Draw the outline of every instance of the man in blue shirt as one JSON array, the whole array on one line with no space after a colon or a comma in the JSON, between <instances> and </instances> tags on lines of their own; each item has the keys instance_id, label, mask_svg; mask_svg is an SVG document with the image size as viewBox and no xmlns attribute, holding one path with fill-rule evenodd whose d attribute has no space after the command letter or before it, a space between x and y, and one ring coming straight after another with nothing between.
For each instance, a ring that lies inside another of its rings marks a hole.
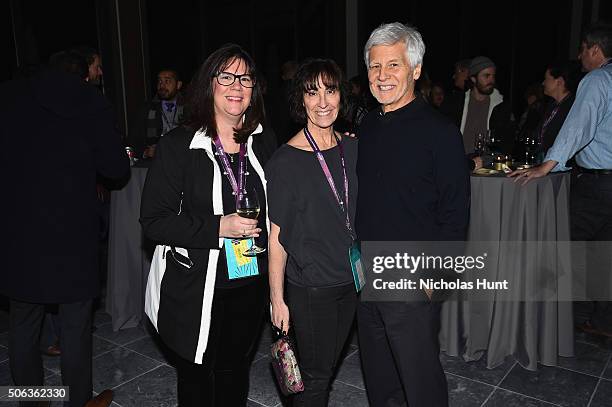
<instances>
[{"instance_id":1,"label":"man in blue shirt","mask_svg":"<svg viewBox=\"0 0 612 407\"><path fill-rule=\"evenodd\" d=\"M514 176L524 184L533 178L537 178L547 175L550 171L567 171L566 162L574 156L578 167L576 173L572 180L570 204L571 238L575 241L612 241L612 25L598 25L588 29L583 38L579 55L584 71L588 72L579 85L575 101L554 143L548 151L542 164L532 169L514 171L510 176ZM612 303L597 301L593 310L589 312L585 321L579 321L585 329L612 337Z\"/></svg>"}]
</instances>

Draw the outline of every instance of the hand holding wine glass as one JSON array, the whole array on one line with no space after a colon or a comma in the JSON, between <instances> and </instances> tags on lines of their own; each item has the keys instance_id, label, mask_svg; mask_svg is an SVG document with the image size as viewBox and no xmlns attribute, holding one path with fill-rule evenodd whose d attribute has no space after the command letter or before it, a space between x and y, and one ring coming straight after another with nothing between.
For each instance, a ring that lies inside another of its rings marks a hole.
<instances>
[{"instance_id":1,"label":"hand holding wine glass","mask_svg":"<svg viewBox=\"0 0 612 407\"><path fill-rule=\"evenodd\" d=\"M244 218L251 219L257 219L260 211L260 206L256 191L252 189L246 189L240 192L239 193L236 200L236 210L238 215ZM267 250L254 244L243 254L246 256L255 256L266 251Z\"/></svg>"}]
</instances>

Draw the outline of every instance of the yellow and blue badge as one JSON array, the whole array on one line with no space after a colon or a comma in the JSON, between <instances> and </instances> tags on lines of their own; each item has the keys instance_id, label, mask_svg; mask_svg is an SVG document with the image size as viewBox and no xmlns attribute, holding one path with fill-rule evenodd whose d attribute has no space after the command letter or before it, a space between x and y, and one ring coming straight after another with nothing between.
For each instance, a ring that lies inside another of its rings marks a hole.
<instances>
[{"instance_id":1,"label":"yellow and blue badge","mask_svg":"<svg viewBox=\"0 0 612 407\"><path fill-rule=\"evenodd\" d=\"M254 243L254 239L231 239L225 238L224 241L225 252L227 261L228 276L230 280L255 276L259 275L257 260L256 256L250 257L244 256L244 254Z\"/></svg>"}]
</instances>

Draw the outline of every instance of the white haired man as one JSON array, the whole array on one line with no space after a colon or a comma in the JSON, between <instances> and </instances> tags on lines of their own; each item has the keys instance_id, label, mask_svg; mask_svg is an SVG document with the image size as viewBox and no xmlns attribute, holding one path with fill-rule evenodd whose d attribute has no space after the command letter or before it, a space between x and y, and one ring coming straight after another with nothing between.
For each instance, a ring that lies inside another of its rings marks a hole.
<instances>
[{"instance_id":1,"label":"white haired man","mask_svg":"<svg viewBox=\"0 0 612 407\"><path fill-rule=\"evenodd\" d=\"M361 241L437 241L464 240L468 223L470 184L461 135L458 128L414 93L414 84L420 75L425 46L419 31L399 23L381 25L372 32L364 50L370 89L381 106L368 114L359 128L359 152L357 168L359 183L356 222L357 233ZM417 291L417 300L400 302L382 301L362 301L358 308L358 323L363 369L369 399L372 406L448 407L447 383L439 359L440 304L431 300L431 292Z\"/></svg>"}]
</instances>

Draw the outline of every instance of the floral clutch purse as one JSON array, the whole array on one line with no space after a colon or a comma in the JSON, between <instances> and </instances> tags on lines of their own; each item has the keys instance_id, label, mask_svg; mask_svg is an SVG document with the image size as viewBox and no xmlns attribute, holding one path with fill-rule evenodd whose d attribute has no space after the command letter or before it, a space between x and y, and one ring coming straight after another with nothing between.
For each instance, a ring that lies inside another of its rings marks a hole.
<instances>
[{"instance_id":1,"label":"floral clutch purse","mask_svg":"<svg viewBox=\"0 0 612 407\"><path fill-rule=\"evenodd\" d=\"M298 393L304 390L304 385L301 376L294 347L286 333L280 329L273 326L274 333L276 338L275 342L271 346L272 365L280 388L284 395L288 395Z\"/></svg>"}]
</instances>

